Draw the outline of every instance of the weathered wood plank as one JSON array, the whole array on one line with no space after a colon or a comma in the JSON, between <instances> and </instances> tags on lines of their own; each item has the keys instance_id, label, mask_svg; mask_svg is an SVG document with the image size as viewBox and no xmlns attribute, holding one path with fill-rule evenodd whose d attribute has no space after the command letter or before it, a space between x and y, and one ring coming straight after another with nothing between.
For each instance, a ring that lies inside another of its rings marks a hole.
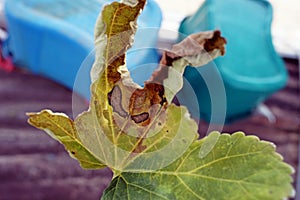
<instances>
[{"instance_id":1,"label":"weathered wood plank","mask_svg":"<svg viewBox=\"0 0 300 200\"><path fill-rule=\"evenodd\" d=\"M0 128L0 148L1 156L8 155L26 154L45 153L57 153L65 150L64 149L63 146L58 142L52 139L47 135L43 132L38 130L34 130L33 128L21 128L17 129L7 128Z\"/></svg>"},{"instance_id":2,"label":"weathered wood plank","mask_svg":"<svg viewBox=\"0 0 300 200\"><path fill-rule=\"evenodd\" d=\"M98 176L101 176L109 178L111 177L110 173L107 169L101 170L83 170L79 165L77 161L69 157L66 152L52 153L43 153L35 152L35 154L21 154L5 156L0 156L0 173L1 181L5 181L9 182L14 181L37 181L41 179L63 179L73 177L77 177L90 178Z\"/></svg>"},{"instance_id":3,"label":"weathered wood plank","mask_svg":"<svg viewBox=\"0 0 300 200\"><path fill-rule=\"evenodd\" d=\"M101 195L107 184L110 180L105 176L97 176L89 178L75 177L60 179L43 179L35 181L27 181L25 180L21 182L17 181L11 181L4 184L0 184L0 199L3 200L61 200L98 200Z\"/></svg>"}]
</instances>

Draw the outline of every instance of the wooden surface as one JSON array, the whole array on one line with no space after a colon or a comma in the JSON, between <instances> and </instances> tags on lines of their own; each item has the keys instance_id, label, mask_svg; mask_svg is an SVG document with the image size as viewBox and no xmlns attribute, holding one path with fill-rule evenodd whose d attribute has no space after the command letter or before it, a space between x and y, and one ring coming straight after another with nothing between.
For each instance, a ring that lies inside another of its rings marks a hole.
<instances>
[{"instance_id":1,"label":"wooden surface","mask_svg":"<svg viewBox=\"0 0 300 200\"><path fill-rule=\"evenodd\" d=\"M111 179L111 174L108 170L90 171L82 170L76 161L70 158L59 143L55 141L42 132L29 126L26 122L27 118L25 112L39 111L44 108L48 108L57 111L64 112L72 117L72 94L69 90L54 82L41 77L20 71L20 70L9 73L0 70L0 189L0 200L77 200L81 199L88 200L94 200L99 199L100 195ZM224 131L230 132L242 130L248 133L257 135L263 139L274 142L278 148L278 152L281 153L287 162L296 168L298 161L298 150L300 119L299 90L298 69L297 62L293 60L285 60L290 74L289 84L285 89L274 95L266 103L278 119L275 124L271 124L263 116L255 115L224 127ZM200 133L205 134L207 125L203 122L201 122L201 126ZM81 101L83 106L85 101Z\"/></svg>"}]
</instances>

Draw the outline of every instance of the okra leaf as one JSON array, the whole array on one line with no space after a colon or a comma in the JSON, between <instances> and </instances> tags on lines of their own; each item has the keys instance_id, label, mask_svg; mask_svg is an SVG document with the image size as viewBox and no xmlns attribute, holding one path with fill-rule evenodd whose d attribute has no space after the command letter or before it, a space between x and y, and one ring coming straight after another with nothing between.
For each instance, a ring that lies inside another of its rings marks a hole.
<instances>
[{"instance_id":1,"label":"okra leaf","mask_svg":"<svg viewBox=\"0 0 300 200\"><path fill-rule=\"evenodd\" d=\"M90 169L97 169L107 167L96 158L96 156L87 149L78 136L78 132L77 132L73 122L69 117L62 113L54 113L49 110L44 110L38 113L28 113L29 118L28 122L32 125L48 133L51 137L60 142L64 145L66 149L69 153L71 157L76 158L80 163L83 168Z\"/></svg>"},{"instance_id":2,"label":"okra leaf","mask_svg":"<svg viewBox=\"0 0 300 200\"><path fill-rule=\"evenodd\" d=\"M102 143L98 141L103 132L107 138L114 138L118 128L114 128L112 117L112 110L109 104L108 94L122 75L117 71L119 67L125 64L125 52L131 45L133 41L133 36L136 30L136 20L145 4L145 0L138 1L132 0L124 0L122 4L115 2L104 7L102 14L99 16L95 30L96 57L96 61L91 74L93 83L91 87L92 93L91 102L89 111L85 112L73 121L65 115L60 113L54 113L48 110L44 110L38 113L28 113L29 118L28 122L32 125L47 132L52 137L65 145L66 149L78 160L83 168L102 168L111 162L105 163L107 157L105 149L98 151L99 148L102 148ZM87 122L87 126L82 127L85 118L92 119ZM95 123L96 125L88 132L85 130L89 128ZM91 142L95 137L98 139Z\"/></svg>"},{"instance_id":3,"label":"okra leaf","mask_svg":"<svg viewBox=\"0 0 300 200\"><path fill-rule=\"evenodd\" d=\"M169 200L173 199L182 200L207 200L215 199L220 200L237 199L235 200L248 199L281 200L289 196L293 196L293 189L291 185L292 180L290 176L293 170L290 166L282 162L282 157L274 151L275 147L272 143L261 141L256 136L245 136L242 132L238 132L231 135L227 134L221 134L214 132L207 137L199 141L195 141L184 154L184 155L168 166L155 172L146 170L142 170L133 173L129 172L125 172L120 174L113 179L110 186L105 190L102 200L111 200L126 199L133 200L146 199ZM202 147L212 140L218 140L210 152L204 157L200 156Z\"/></svg>"},{"instance_id":4,"label":"okra leaf","mask_svg":"<svg viewBox=\"0 0 300 200\"><path fill-rule=\"evenodd\" d=\"M180 43L173 46L171 50L165 52L159 67L150 80L146 82L143 88L133 82L127 69L125 61L126 50L132 46L133 38L136 31L136 20L145 4L145 0L135 1L126 0L120 3L115 2L109 5L105 6L97 21L95 31L96 59L91 71L92 84L91 89L91 97L89 110L82 113L73 121L68 119L53 121L57 127L63 127L66 122L72 124L76 133L76 141L90 153L97 160L100 165L104 165L110 168L116 173L143 169L154 170L165 167L181 156L197 137L197 124L191 119L186 107L175 106L171 102L173 97L182 86L169 88L167 83L176 82L182 83L182 76L184 69L187 65L195 65L204 64L216 57L223 54L226 41L221 36L219 31L213 31L191 35ZM33 125L44 130L48 130L47 123L40 127L40 117L33 120L33 116L40 116L47 113L48 117L61 116L47 111L35 114L30 114L29 122ZM54 133L55 138L65 144L60 133ZM164 62L164 58L168 58L168 62ZM77 159L82 162L78 154Z\"/></svg>"},{"instance_id":5,"label":"okra leaf","mask_svg":"<svg viewBox=\"0 0 300 200\"><path fill-rule=\"evenodd\" d=\"M200 66L225 53L226 40L222 37L220 31L210 31L191 35L165 52L157 69L149 80L141 87L132 81L125 62L125 56L127 49L131 47L136 29L136 20L145 5L145 0L125 0L120 3L115 2L109 5L105 6L96 24L95 33L96 59L91 72L91 97L89 109L81 114L73 121L64 115L46 110L36 113L29 113L29 123L45 131L65 145L66 149L86 168L99 168L107 166L114 172L114 178L109 188L105 191L103 199L248 199L278 199L289 196L292 192L291 179L292 169L283 162L270 143L260 141L255 137L237 133L233 135L214 133L201 140L197 140L197 125L185 107L174 105L172 101L177 92L182 88L182 78L184 70L187 65Z\"/></svg>"}]
</instances>

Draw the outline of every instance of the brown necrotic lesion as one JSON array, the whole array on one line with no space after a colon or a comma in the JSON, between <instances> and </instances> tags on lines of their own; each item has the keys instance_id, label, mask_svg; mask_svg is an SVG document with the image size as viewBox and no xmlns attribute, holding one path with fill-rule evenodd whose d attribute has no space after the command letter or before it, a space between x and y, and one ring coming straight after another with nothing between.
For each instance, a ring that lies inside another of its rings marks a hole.
<instances>
[{"instance_id":1,"label":"brown necrotic lesion","mask_svg":"<svg viewBox=\"0 0 300 200\"><path fill-rule=\"evenodd\" d=\"M164 86L163 87L164 80L168 78L169 74L169 68L173 67L173 62L179 59L185 59L193 65L200 63L204 64L210 61L213 58L207 58L207 56L203 56L203 61L196 56L201 55L205 55L208 53L214 55L216 50L219 53L215 55L223 55L225 52L226 39L222 37L220 31L216 30L217 31L211 31L193 34L179 43L174 45L171 50L163 52L163 55L158 68L149 80L145 82L144 88L140 88L135 84L129 84L128 80L132 80L127 70L122 71L121 68L113 68L115 71L109 71L109 78L115 87L108 94L108 102L112 107L114 113L127 120L130 119L136 124L140 126L146 126L150 124L158 113L166 108L169 103L166 98ZM123 62L113 66L123 66Z\"/></svg>"},{"instance_id":2,"label":"brown necrotic lesion","mask_svg":"<svg viewBox=\"0 0 300 200\"><path fill-rule=\"evenodd\" d=\"M145 113L142 113L138 115L131 116L131 118L134 122L138 124L143 122L147 121L149 117L149 113L147 112L143 112Z\"/></svg>"},{"instance_id":3,"label":"brown necrotic lesion","mask_svg":"<svg viewBox=\"0 0 300 200\"><path fill-rule=\"evenodd\" d=\"M150 110L153 105L158 105L163 107L166 102L164 95L164 89L162 85L155 83L146 83L145 88L135 88L135 89L124 86L115 85L112 90L108 94L108 99L109 105L113 107L113 112L117 114L123 118L126 119L130 118L135 123L139 125L144 126L148 125L151 121L151 115ZM129 103L122 102L127 100L125 99L129 99ZM129 93L130 98L127 97ZM128 92L130 90L133 92Z\"/></svg>"},{"instance_id":4,"label":"brown necrotic lesion","mask_svg":"<svg viewBox=\"0 0 300 200\"><path fill-rule=\"evenodd\" d=\"M126 116L127 118L128 114L125 110L122 105L122 92L119 86L114 86L112 90L108 94L108 99L109 103L112 107L113 108L113 112L115 112L120 115L120 116L125 118Z\"/></svg>"},{"instance_id":5,"label":"brown necrotic lesion","mask_svg":"<svg viewBox=\"0 0 300 200\"><path fill-rule=\"evenodd\" d=\"M131 117L135 122L144 126L148 125L151 121L151 115L150 111L152 106L157 105L159 105L159 107L163 107L167 103L164 94L164 88L161 84L155 83L146 83L143 89L136 89L131 96L129 104L129 112Z\"/></svg>"}]
</instances>

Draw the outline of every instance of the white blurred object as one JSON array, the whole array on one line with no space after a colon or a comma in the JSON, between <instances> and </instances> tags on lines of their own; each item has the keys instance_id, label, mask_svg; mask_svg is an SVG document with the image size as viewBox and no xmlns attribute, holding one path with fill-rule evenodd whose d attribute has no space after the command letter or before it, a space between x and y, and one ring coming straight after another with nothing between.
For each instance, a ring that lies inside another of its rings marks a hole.
<instances>
[{"instance_id":1,"label":"white blurred object","mask_svg":"<svg viewBox=\"0 0 300 200\"><path fill-rule=\"evenodd\" d=\"M5 0L0 0L0 26L1 28L5 28L6 26L4 11L4 4Z\"/></svg>"},{"instance_id":2,"label":"white blurred object","mask_svg":"<svg viewBox=\"0 0 300 200\"><path fill-rule=\"evenodd\" d=\"M204 1L205 0L191 0L187 1L181 0L172 1L168 0L158 0L155 2L157 2L162 10L163 14L163 19L160 33L159 34L160 39L164 41L173 41L177 39L177 32L179 28L179 26L182 20L187 16L194 14L200 6Z\"/></svg>"},{"instance_id":3,"label":"white blurred object","mask_svg":"<svg viewBox=\"0 0 300 200\"><path fill-rule=\"evenodd\" d=\"M4 30L0 28L0 41L3 41L7 39L8 37L8 33Z\"/></svg>"},{"instance_id":4,"label":"white blurred object","mask_svg":"<svg viewBox=\"0 0 300 200\"><path fill-rule=\"evenodd\" d=\"M275 116L269 108L264 104L260 104L256 109L256 113L261 115L267 118L269 122L269 123L274 124L276 122L276 118Z\"/></svg>"},{"instance_id":5,"label":"white blurred object","mask_svg":"<svg viewBox=\"0 0 300 200\"><path fill-rule=\"evenodd\" d=\"M272 27L273 38L274 44L278 52L283 56L293 58L297 58L297 52L300 52L300 28L299 24L300 14L299 10L300 10L300 0L284 0L286 1L278 0L270 0L273 6L274 14L274 19Z\"/></svg>"}]
</instances>

